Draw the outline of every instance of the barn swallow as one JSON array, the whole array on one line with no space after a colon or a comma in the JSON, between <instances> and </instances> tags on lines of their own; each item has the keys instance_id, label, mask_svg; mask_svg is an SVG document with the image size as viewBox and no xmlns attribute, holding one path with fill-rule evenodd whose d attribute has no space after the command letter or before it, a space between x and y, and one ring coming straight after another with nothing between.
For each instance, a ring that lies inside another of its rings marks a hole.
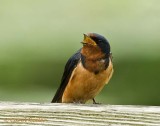
<instances>
[{"instance_id":1,"label":"barn swallow","mask_svg":"<svg viewBox=\"0 0 160 126\"><path fill-rule=\"evenodd\" d=\"M85 103L89 100L93 100L93 103L97 103L96 102L94 98L103 88L109 81L111 79L113 72L112 56L111 53L110 49L110 45L106 38L96 33L87 33L89 34L84 34L84 39L81 43L83 44L83 47L74 54L68 61L65 66L64 72L61 81L61 83L52 101L52 103Z\"/></svg>"}]
</instances>

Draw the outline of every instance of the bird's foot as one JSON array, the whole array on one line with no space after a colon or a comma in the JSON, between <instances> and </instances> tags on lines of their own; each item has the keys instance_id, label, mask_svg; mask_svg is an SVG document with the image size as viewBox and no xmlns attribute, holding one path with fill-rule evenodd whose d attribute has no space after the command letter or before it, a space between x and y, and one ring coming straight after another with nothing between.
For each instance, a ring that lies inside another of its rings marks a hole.
<instances>
[{"instance_id":1,"label":"bird's foot","mask_svg":"<svg viewBox=\"0 0 160 126\"><path fill-rule=\"evenodd\" d=\"M102 103L97 103L93 97L92 101L93 99L93 104L100 104Z\"/></svg>"}]
</instances>

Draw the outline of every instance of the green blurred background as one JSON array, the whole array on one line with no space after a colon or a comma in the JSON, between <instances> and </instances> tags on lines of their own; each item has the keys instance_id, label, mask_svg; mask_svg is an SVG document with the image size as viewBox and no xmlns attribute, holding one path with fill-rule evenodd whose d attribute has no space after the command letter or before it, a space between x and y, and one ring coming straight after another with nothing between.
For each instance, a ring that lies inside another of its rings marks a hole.
<instances>
[{"instance_id":1,"label":"green blurred background","mask_svg":"<svg viewBox=\"0 0 160 126\"><path fill-rule=\"evenodd\" d=\"M151 105L160 105L160 33L160 0L78 0L1 0L0 3L0 101L12 101L35 102L50 102L60 82L65 63L72 54L82 47L80 43L83 38L83 33L92 32L96 32L105 36L110 42L114 59L114 67L115 71L113 77L110 82L96 98L97 102L108 104L128 104Z\"/></svg>"}]
</instances>

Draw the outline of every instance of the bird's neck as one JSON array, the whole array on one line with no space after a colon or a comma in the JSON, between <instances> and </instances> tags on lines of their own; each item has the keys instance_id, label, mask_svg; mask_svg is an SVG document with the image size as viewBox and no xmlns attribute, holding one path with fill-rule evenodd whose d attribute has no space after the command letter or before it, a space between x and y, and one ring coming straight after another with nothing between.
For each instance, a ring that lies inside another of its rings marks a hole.
<instances>
[{"instance_id":1,"label":"bird's neck","mask_svg":"<svg viewBox=\"0 0 160 126\"><path fill-rule=\"evenodd\" d=\"M95 74L99 74L98 73L103 71L107 69L105 68L107 68L109 64L109 59L110 61L109 57L99 57L91 59L86 57L82 54L81 55L81 61L84 68L91 72L94 72Z\"/></svg>"},{"instance_id":2,"label":"bird's neck","mask_svg":"<svg viewBox=\"0 0 160 126\"><path fill-rule=\"evenodd\" d=\"M109 59L109 54L107 54L103 52L102 51L98 46L91 46L87 45L89 46L84 46L81 50L81 58L82 64L84 67L85 68L90 71L96 73L98 73L106 69L108 66L110 58Z\"/></svg>"}]
</instances>

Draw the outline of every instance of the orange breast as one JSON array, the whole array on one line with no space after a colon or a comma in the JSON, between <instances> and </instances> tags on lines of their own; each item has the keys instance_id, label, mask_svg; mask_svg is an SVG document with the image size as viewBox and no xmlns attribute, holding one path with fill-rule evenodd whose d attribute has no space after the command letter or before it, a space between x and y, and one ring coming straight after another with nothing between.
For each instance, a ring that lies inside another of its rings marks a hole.
<instances>
[{"instance_id":1,"label":"orange breast","mask_svg":"<svg viewBox=\"0 0 160 126\"><path fill-rule=\"evenodd\" d=\"M76 102L80 103L84 103L89 100L94 98L102 89L104 86L104 85L108 83L112 75L113 71L113 66L110 59L109 65L107 69L97 74L94 74L94 73L87 70L83 67L81 63L79 63L77 67L76 67L72 73L71 77L62 97L62 102L65 103L72 103Z\"/></svg>"}]
</instances>

